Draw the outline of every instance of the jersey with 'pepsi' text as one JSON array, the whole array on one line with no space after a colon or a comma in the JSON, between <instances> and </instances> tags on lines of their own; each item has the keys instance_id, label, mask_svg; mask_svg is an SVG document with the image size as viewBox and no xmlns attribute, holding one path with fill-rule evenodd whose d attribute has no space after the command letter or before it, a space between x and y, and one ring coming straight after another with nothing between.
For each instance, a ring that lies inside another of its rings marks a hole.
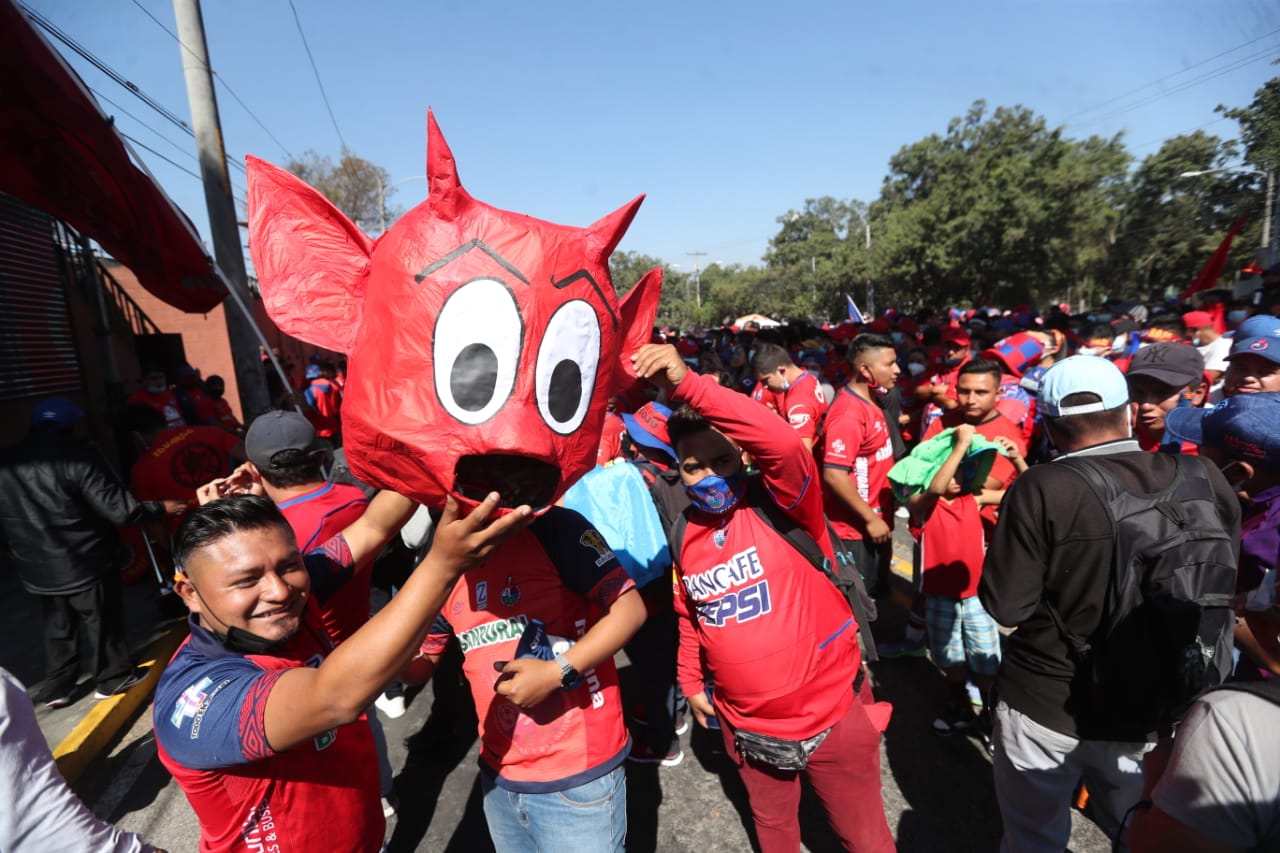
<instances>
[{"instance_id":1,"label":"jersey with 'pepsi' text","mask_svg":"<svg viewBox=\"0 0 1280 853\"><path fill-rule=\"evenodd\" d=\"M189 637L173 657L158 683L152 715L159 759L182 788L197 815L201 829L200 851L283 853L379 850L385 830L376 754L366 717L323 733L284 752L273 751L265 736L265 711L268 695L280 676L293 667L318 666L331 645L309 601L298 634L277 655L245 655L228 650L192 616Z\"/></svg>"},{"instance_id":2,"label":"jersey with 'pepsi' text","mask_svg":"<svg viewBox=\"0 0 1280 853\"><path fill-rule=\"evenodd\" d=\"M860 660L856 623L844 595L788 541L751 509L744 495L736 506L721 517L691 510L676 567L675 608L681 617L678 680L687 696L703 690L703 661L714 679L717 713L731 726L782 738L806 739L832 726L849 710ZM824 518L816 464L795 431L777 419L759 417L757 406L707 377L689 373L677 387L673 402L690 404L706 420L749 452L759 467L768 497L808 533L831 560L831 545Z\"/></svg>"},{"instance_id":3,"label":"jersey with 'pepsi' text","mask_svg":"<svg viewBox=\"0 0 1280 853\"><path fill-rule=\"evenodd\" d=\"M512 660L530 620L542 620L553 642L575 641L585 635L611 603L635 586L602 536L578 512L553 506L548 513L512 536L484 564L465 573L452 591L421 649L428 654L441 654L450 635L457 635L464 655L463 669L472 690L480 723L481 765L503 789L529 793L558 792L596 779L623 763L630 743L623 721L616 668L610 659L583 673L581 683L573 689L558 689L532 709L524 710L493 690L499 675L493 664Z\"/></svg>"}]
</instances>

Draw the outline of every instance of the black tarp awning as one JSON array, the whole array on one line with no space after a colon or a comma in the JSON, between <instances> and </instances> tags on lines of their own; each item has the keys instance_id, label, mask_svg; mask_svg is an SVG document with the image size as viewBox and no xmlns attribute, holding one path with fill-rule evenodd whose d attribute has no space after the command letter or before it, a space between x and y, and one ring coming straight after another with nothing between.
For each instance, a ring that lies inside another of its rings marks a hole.
<instances>
[{"instance_id":1,"label":"black tarp awning","mask_svg":"<svg viewBox=\"0 0 1280 853\"><path fill-rule=\"evenodd\" d=\"M127 148L82 81L11 0L0 0L0 190L63 220L98 242L102 249L131 269L145 289L172 306L191 313L204 313L220 303L227 293L194 227L151 177L133 162Z\"/></svg>"}]
</instances>

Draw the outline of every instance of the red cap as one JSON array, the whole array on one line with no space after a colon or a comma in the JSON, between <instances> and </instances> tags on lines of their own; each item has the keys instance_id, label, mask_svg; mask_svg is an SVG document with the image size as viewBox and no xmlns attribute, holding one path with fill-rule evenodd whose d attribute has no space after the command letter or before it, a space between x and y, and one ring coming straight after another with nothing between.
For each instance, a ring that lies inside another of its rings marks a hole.
<instances>
[{"instance_id":1,"label":"red cap","mask_svg":"<svg viewBox=\"0 0 1280 853\"><path fill-rule=\"evenodd\" d=\"M1215 325L1213 318L1208 312L1197 310L1184 314L1182 319L1187 329L1191 329L1205 327L1211 327Z\"/></svg>"},{"instance_id":2,"label":"red cap","mask_svg":"<svg viewBox=\"0 0 1280 853\"><path fill-rule=\"evenodd\" d=\"M942 330L941 339L942 343L951 343L969 346L971 342L969 334L962 329L949 327Z\"/></svg>"}]
</instances>

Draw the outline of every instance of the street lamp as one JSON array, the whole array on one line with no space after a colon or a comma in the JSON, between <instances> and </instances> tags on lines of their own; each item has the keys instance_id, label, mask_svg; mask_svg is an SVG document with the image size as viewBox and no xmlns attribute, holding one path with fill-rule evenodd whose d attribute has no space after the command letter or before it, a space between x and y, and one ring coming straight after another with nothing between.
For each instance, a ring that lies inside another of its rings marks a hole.
<instances>
[{"instance_id":1,"label":"street lamp","mask_svg":"<svg viewBox=\"0 0 1280 853\"><path fill-rule=\"evenodd\" d=\"M1187 178L1226 172L1244 174L1265 175L1267 179L1262 229L1262 249L1266 251L1263 266L1270 266L1276 260L1276 235L1273 230L1277 218L1274 214L1276 199L1275 188L1276 174L1274 169L1265 171L1240 167L1221 167L1213 169L1181 172L1178 177Z\"/></svg>"},{"instance_id":2,"label":"street lamp","mask_svg":"<svg viewBox=\"0 0 1280 853\"><path fill-rule=\"evenodd\" d=\"M413 176L407 177L384 186L380 177L376 178L378 184L379 204L379 210L381 221L381 229L384 234L387 229L385 202L385 191L396 187L413 180L427 180L427 176L423 175L421 176Z\"/></svg>"}]
</instances>

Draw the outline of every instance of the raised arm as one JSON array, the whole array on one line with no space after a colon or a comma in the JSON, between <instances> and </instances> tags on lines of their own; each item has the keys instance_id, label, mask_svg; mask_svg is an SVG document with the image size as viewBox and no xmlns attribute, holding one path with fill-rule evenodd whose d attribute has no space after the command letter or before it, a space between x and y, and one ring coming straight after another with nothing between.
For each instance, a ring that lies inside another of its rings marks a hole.
<instances>
[{"instance_id":1,"label":"raised arm","mask_svg":"<svg viewBox=\"0 0 1280 853\"><path fill-rule=\"evenodd\" d=\"M498 545L533 517L530 507L520 507L504 517L490 521L500 497L493 492L466 518L459 518L457 504L450 498L429 552L391 602L337 648L316 668L297 668L286 671L273 686L266 703L265 726L267 740L273 750L282 751L320 733L357 719L377 694L416 653L428 629L460 576L469 568L481 564ZM393 516L405 507L394 501L383 501L381 511Z\"/></svg>"}]
</instances>

